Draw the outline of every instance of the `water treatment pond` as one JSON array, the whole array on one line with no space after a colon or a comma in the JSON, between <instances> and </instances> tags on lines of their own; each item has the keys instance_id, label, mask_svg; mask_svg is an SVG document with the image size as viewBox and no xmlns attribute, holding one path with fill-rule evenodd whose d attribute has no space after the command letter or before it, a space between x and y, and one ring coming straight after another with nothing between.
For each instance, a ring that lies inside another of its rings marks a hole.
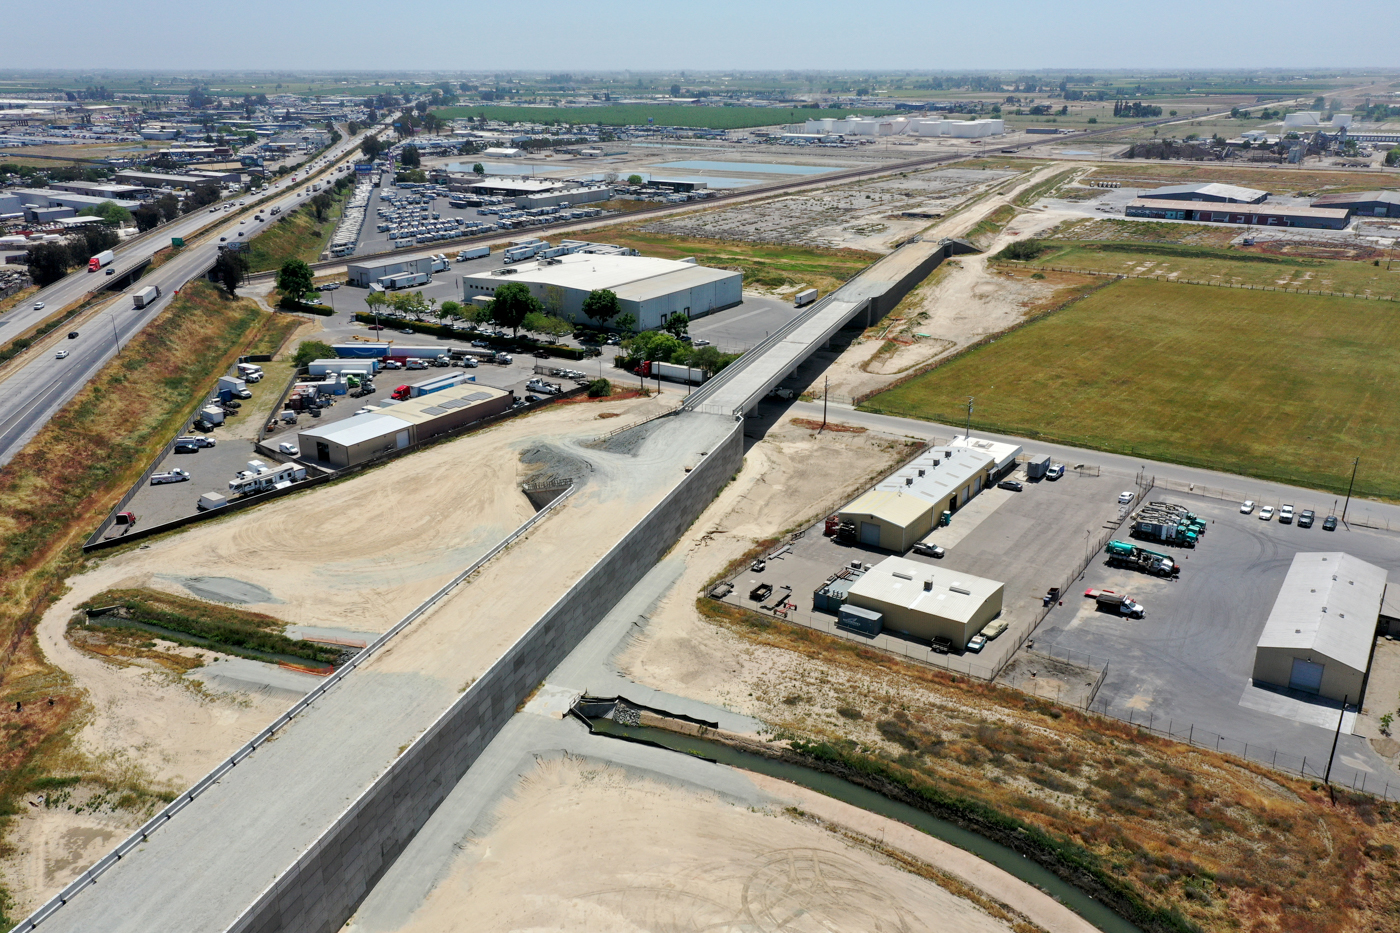
<instances>
[{"instance_id":1,"label":"water treatment pond","mask_svg":"<svg viewBox=\"0 0 1400 933\"><path fill-rule=\"evenodd\" d=\"M1105 933L1144 933L1141 929L1086 893L1065 881L1044 867L1009 848L950 822L837 777L798 765L740 751L723 744L651 727L625 726L607 718L589 717L594 732L645 740L678 751L714 759L723 764L783 779L885 817L896 820L965 850L1048 893Z\"/></svg>"},{"instance_id":2,"label":"water treatment pond","mask_svg":"<svg viewBox=\"0 0 1400 933\"><path fill-rule=\"evenodd\" d=\"M839 166L825 167L788 164L735 162L731 161L684 160L659 164L658 168L672 168L705 171L711 170L730 171L764 174L790 174L795 175L822 174L838 170Z\"/></svg>"}]
</instances>

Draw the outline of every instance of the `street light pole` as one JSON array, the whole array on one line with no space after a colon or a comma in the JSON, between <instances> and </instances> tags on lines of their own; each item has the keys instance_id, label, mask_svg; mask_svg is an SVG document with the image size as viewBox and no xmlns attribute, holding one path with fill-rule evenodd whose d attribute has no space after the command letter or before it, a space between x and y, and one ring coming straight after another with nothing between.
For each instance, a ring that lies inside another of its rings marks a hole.
<instances>
[{"instance_id":1,"label":"street light pole","mask_svg":"<svg viewBox=\"0 0 1400 933\"><path fill-rule=\"evenodd\" d=\"M1359 462L1359 456L1354 461L1353 471L1349 485L1346 501L1342 515L1342 522L1345 523L1347 510L1352 493L1355 478Z\"/></svg>"},{"instance_id":2,"label":"street light pole","mask_svg":"<svg viewBox=\"0 0 1400 933\"><path fill-rule=\"evenodd\" d=\"M965 440L970 441L970 422L974 406L974 397L968 397L967 416L967 426L965 432Z\"/></svg>"},{"instance_id":3,"label":"street light pole","mask_svg":"<svg viewBox=\"0 0 1400 933\"><path fill-rule=\"evenodd\" d=\"M1327 766L1324 777L1324 782L1328 787L1330 796L1332 793L1332 789L1330 783L1330 773L1335 755L1336 748L1338 743L1341 725L1344 718L1349 695L1344 697L1336 729L1334 733L1334 741L1330 752Z\"/></svg>"},{"instance_id":4,"label":"street light pole","mask_svg":"<svg viewBox=\"0 0 1400 933\"><path fill-rule=\"evenodd\" d=\"M827 424L828 397L829 391L829 375L824 377L823 404L823 413L822 430L824 430Z\"/></svg>"}]
</instances>

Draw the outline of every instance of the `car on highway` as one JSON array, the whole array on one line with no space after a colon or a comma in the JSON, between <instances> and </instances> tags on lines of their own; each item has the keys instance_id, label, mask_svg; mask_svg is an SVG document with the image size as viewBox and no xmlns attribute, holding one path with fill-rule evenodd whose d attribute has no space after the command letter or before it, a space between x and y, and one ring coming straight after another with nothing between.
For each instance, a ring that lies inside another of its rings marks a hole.
<instances>
[{"instance_id":1,"label":"car on highway","mask_svg":"<svg viewBox=\"0 0 1400 933\"><path fill-rule=\"evenodd\" d=\"M1278 521L1282 524L1292 524L1294 517L1294 507L1290 504L1285 504L1280 507L1278 514Z\"/></svg>"},{"instance_id":2,"label":"car on highway","mask_svg":"<svg viewBox=\"0 0 1400 933\"><path fill-rule=\"evenodd\" d=\"M291 442L281 442L278 448L281 453L294 457L300 457L299 447L295 444Z\"/></svg>"},{"instance_id":3,"label":"car on highway","mask_svg":"<svg viewBox=\"0 0 1400 933\"><path fill-rule=\"evenodd\" d=\"M67 339L75 339L79 337L79 331L68 332Z\"/></svg>"},{"instance_id":4,"label":"car on highway","mask_svg":"<svg viewBox=\"0 0 1400 933\"><path fill-rule=\"evenodd\" d=\"M42 310L45 308L45 304L42 300L34 304L33 309L36 310Z\"/></svg>"},{"instance_id":5,"label":"car on highway","mask_svg":"<svg viewBox=\"0 0 1400 933\"><path fill-rule=\"evenodd\" d=\"M1267 521L1272 519L1274 512L1273 508L1265 506L1261 509L1258 516L1260 520Z\"/></svg>"},{"instance_id":6,"label":"car on highway","mask_svg":"<svg viewBox=\"0 0 1400 933\"><path fill-rule=\"evenodd\" d=\"M1323 522L1322 528L1326 531L1335 531L1338 524L1338 520L1336 516L1328 516Z\"/></svg>"},{"instance_id":7,"label":"car on highway","mask_svg":"<svg viewBox=\"0 0 1400 933\"><path fill-rule=\"evenodd\" d=\"M1014 480L1004 480L997 483L997 488L1012 491L1019 492L1023 491L1023 484Z\"/></svg>"},{"instance_id":8,"label":"car on highway","mask_svg":"<svg viewBox=\"0 0 1400 933\"><path fill-rule=\"evenodd\" d=\"M1315 511L1308 509L1303 511L1298 515L1297 526L1301 528L1311 528L1315 519Z\"/></svg>"},{"instance_id":9,"label":"car on highway","mask_svg":"<svg viewBox=\"0 0 1400 933\"><path fill-rule=\"evenodd\" d=\"M1118 504L1129 504L1135 499L1135 493L1131 491L1123 491L1118 498Z\"/></svg>"},{"instance_id":10,"label":"car on highway","mask_svg":"<svg viewBox=\"0 0 1400 933\"><path fill-rule=\"evenodd\" d=\"M1257 504L1252 500L1245 500L1240 507L1240 512L1243 514L1251 514Z\"/></svg>"},{"instance_id":11,"label":"car on highway","mask_svg":"<svg viewBox=\"0 0 1400 933\"><path fill-rule=\"evenodd\" d=\"M246 224L246 220L241 220L240 219L239 224L242 225Z\"/></svg>"},{"instance_id":12,"label":"car on highway","mask_svg":"<svg viewBox=\"0 0 1400 933\"><path fill-rule=\"evenodd\" d=\"M70 355L67 349L56 351L55 358L61 360L66 358Z\"/></svg>"},{"instance_id":13,"label":"car on highway","mask_svg":"<svg viewBox=\"0 0 1400 933\"><path fill-rule=\"evenodd\" d=\"M184 482L190 480L190 475L186 470L180 469L174 469L166 471L153 473L150 479L150 485L155 485Z\"/></svg>"}]
</instances>

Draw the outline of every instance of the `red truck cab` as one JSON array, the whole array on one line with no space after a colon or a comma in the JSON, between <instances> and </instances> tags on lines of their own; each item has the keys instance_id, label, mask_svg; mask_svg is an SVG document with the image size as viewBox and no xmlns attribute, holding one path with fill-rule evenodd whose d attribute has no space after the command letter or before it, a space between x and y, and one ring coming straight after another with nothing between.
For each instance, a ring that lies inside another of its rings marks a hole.
<instances>
[{"instance_id":1,"label":"red truck cab","mask_svg":"<svg viewBox=\"0 0 1400 933\"><path fill-rule=\"evenodd\" d=\"M395 400L408 400L411 396L411 390L409 385L400 385L391 393L391 398Z\"/></svg>"}]
</instances>

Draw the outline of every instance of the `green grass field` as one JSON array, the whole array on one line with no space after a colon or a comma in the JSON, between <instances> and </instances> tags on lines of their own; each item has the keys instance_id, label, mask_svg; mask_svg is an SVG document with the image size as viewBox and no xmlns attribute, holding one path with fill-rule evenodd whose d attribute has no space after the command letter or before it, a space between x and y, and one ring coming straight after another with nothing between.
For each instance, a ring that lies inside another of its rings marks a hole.
<instances>
[{"instance_id":1,"label":"green grass field","mask_svg":"<svg viewBox=\"0 0 1400 933\"><path fill-rule=\"evenodd\" d=\"M665 105L619 105L581 108L573 107L518 107L491 105L443 107L433 112L443 119L485 116L488 120L572 125L591 124L611 126L644 125L651 119L655 125L728 130L802 122L809 118L840 117L852 112L873 115L889 114L893 111L871 108L859 108L841 111L750 107L708 107Z\"/></svg>"},{"instance_id":2,"label":"green grass field","mask_svg":"<svg viewBox=\"0 0 1400 933\"><path fill-rule=\"evenodd\" d=\"M1399 402L1391 386L1400 361L1400 307L1388 303L1125 280L868 400L863 409L961 425L968 395L976 398L973 427L1165 461L1176 462L1345 493L1354 457L1361 457L1357 493L1400 500L1400 475L1390 466L1400 457Z\"/></svg>"},{"instance_id":3,"label":"green grass field","mask_svg":"<svg viewBox=\"0 0 1400 933\"><path fill-rule=\"evenodd\" d=\"M304 207L293 211L250 240L248 253L249 271L253 273L280 269L284 262L293 259L300 259L308 263L318 261L329 244L351 189L338 193L331 189L334 205L327 211L325 222L317 222L311 207Z\"/></svg>"},{"instance_id":4,"label":"green grass field","mask_svg":"<svg viewBox=\"0 0 1400 933\"><path fill-rule=\"evenodd\" d=\"M1383 258L1378 266L1368 262L1273 254L1228 248L1161 243L1052 241L1055 248L1039 257L1033 265L1076 270L1170 277L1189 281L1344 293L1379 297L1400 298L1400 262L1387 269Z\"/></svg>"}]
</instances>

